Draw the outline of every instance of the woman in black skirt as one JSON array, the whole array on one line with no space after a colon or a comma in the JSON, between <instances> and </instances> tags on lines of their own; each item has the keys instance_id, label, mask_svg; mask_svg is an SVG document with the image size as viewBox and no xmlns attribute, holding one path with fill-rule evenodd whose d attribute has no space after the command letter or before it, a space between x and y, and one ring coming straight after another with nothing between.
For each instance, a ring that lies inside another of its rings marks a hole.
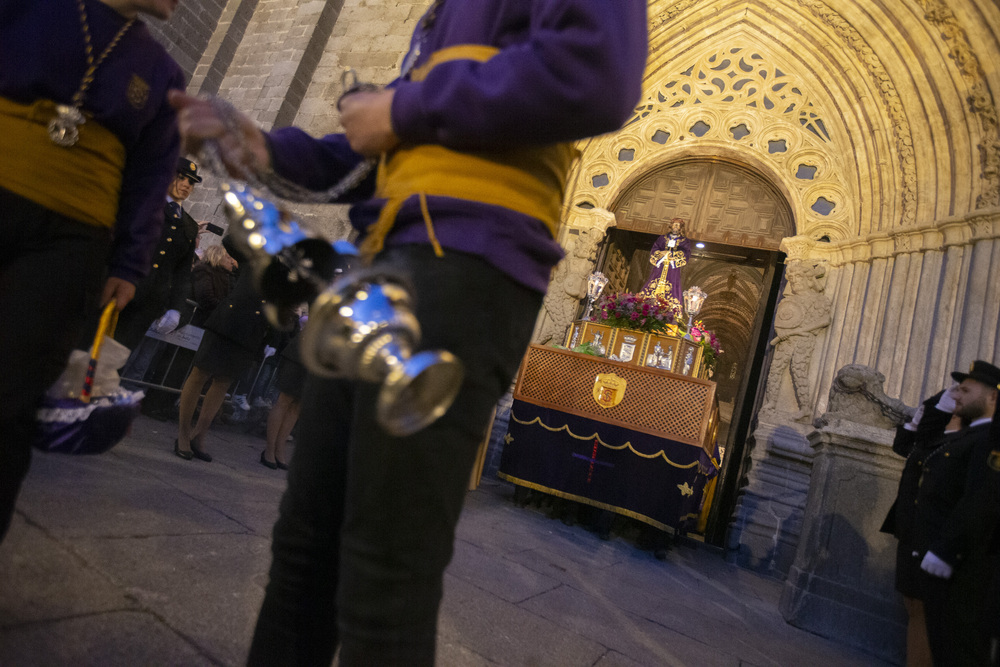
<instances>
[{"instance_id":1,"label":"woman in black skirt","mask_svg":"<svg viewBox=\"0 0 1000 667\"><path fill-rule=\"evenodd\" d=\"M204 450L203 438L220 410L231 383L259 360L269 328L264 311L264 301L253 284L252 271L247 267L239 272L236 284L226 299L214 311L204 325L205 332L193 362L193 367L182 388L179 407L179 429L174 449L175 455L186 460L197 458L204 461L211 461L213 457ZM207 391L196 424L192 423L202 389L210 379L211 384ZM241 259L226 237L222 243L234 258Z\"/></svg>"},{"instance_id":2,"label":"woman in black skirt","mask_svg":"<svg viewBox=\"0 0 1000 667\"><path fill-rule=\"evenodd\" d=\"M261 452L260 463L271 469L287 469L287 459L283 455L283 448L299 417L301 406L301 397L306 375L306 370L299 358L299 346L300 336L295 335L282 353L277 373L276 384L280 392L275 405L269 413L266 432L266 449Z\"/></svg>"}]
</instances>

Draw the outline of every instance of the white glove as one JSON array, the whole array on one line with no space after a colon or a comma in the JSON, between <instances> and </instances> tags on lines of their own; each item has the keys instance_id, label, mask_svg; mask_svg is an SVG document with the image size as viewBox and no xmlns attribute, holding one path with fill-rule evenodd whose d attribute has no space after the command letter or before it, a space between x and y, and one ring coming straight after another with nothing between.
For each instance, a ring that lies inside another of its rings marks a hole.
<instances>
[{"instance_id":1,"label":"white glove","mask_svg":"<svg viewBox=\"0 0 1000 667\"><path fill-rule=\"evenodd\" d=\"M276 353L276 349L273 347L269 346L265 346L264 349L264 357L265 359L269 357L274 355Z\"/></svg>"},{"instance_id":2,"label":"white glove","mask_svg":"<svg viewBox=\"0 0 1000 667\"><path fill-rule=\"evenodd\" d=\"M944 579L948 579L952 576L953 569L950 565L939 558L932 552L928 551L925 555L921 563L921 569L931 575L937 577Z\"/></svg>"},{"instance_id":3,"label":"white glove","mask_svg":"<svg viewBox=\"0 0 1000 667\"><path fill-rule=\"evenodd\" d=\"M171 309L166 312L156 323L154 326L154 330L161 335L165 335L170 333L176 329L180 320L180 315L179 311Z\"/></svg>"},{"instance_id":4,"label":"white glove","mask_svg":"<svg viewBox=\"0 0 1000 667\"><path fill-rule=\"evenodd\" d=\"M917 408L910 422L907 422L904 426L905 429L912 431L916 431L923 416L925 408L924 404L922 402Z\"/></svg>"},{"instance_id":5,"label":"white glove","mask_svg":"<svg viewBox=\"0 0 1000 667\"><path fill-rule=\"evenodd\" d=\"M957 392L958 383L955 383L947 390L944 393L936 406L937 409L950 414L953 413L956 408L955 395Z\"/></svg>"}]
</instances>

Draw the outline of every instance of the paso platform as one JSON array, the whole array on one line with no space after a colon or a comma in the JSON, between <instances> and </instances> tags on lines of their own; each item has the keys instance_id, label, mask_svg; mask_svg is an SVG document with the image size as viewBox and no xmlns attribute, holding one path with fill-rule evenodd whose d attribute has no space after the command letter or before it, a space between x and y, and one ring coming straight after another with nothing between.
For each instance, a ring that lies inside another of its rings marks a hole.
<instances>
[{"instance_id":1,"label":"paso platform","mask_svg":"<svg viewBox=\"0 0 1000 667\"><path fill-rule=\"evenodd\" d=\"M705 484L719 467L714 455L718 413L714 382L557 348L532 345L527 352L519 374L498 476L515 484L619 513L661 529L687 530L689 520L697 518Z\"/></svg>"}]
</instances>

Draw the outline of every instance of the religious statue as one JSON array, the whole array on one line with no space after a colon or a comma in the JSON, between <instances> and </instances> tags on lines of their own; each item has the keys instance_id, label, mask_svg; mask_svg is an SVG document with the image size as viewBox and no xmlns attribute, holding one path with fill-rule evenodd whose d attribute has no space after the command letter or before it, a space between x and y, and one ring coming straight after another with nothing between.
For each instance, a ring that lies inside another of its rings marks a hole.
<instances>
[{"instance_id":1,"label":"religious statue","mask_svg":"<svg viewBox=\"0 0 1000 667\"><path fill-rule=\"evenodd\" d=\"M769 373L763 409L777 411L780 390L785 378L785 369L789 371L797 405L794 420L801 421L807 419L811 413L809 371L818 332L831 324L831 302L823 293L826 270L823 264L811 265L797 262L790 265L786 273L787 283L783 298L777 305L774 325L777 335L770 343L775 348Z\"/></svg>"},{"instance_id":2,"label":"religious statue","mask_svg":"<svg viewBox=\"0 0 1000 667\"><path fill-rule=\"evenodd\" d=\"M671 230L668 234L660 236L653 245L649 260L653 267L647 280L639 294L650 297L657 296L661 297L683 313L683 300L681 280L681 270L687 263L690 257L691 249L690 239L686 238L684 229L685 221L679 217L671 220Z\"/></svg>"}]
</instances>

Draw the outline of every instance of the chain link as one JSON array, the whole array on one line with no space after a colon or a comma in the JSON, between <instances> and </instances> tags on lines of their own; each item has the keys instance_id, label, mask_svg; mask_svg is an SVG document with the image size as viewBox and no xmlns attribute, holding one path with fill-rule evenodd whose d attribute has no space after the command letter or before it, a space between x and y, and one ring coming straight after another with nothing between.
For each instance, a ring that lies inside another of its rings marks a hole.
<instances>
[{"instance_id":1,"label":"chain link","mask_svg":"<svg viewBox=\"0 0 1000 667\"><path fill-rule=\"evenodd\" d=\"M253 188L290 202L313 204L333 202L362 183L370 174L377 163L377 158L368 158L357 164L335 185L325 190L319 191L308 189L280 176L269 167L263 170L245 169L238 177ZM239 127L239 112L227 101L214 96L209 102L231 136L242 137L242 133ZM221 156L221 150L217 141L209 140L203 144L201 156L209 170L223 177L228 173ZM251 153L244 143L241 147L247 154Z\"/></svg>"}]
</instances>

